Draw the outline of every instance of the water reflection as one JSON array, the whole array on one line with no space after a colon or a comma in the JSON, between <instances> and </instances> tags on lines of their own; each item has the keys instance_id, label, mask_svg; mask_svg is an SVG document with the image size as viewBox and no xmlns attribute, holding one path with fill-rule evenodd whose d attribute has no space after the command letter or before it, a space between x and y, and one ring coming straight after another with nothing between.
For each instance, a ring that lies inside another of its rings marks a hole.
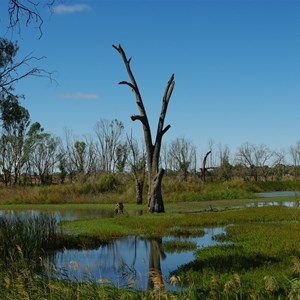
<instances>
[{"instance_id":1,"label":"water reflection","mask_svg":"<svg viewBox=\"0 0 300 300\"><path fill-rule=\"evenodd\" d=\"M257 193L255 194L259 197L269 198L278 197L288 197L295 196L295 197L299 195L300 193L300 191L274 191L272 192L267 192Z\"/></svg>"},{"instance_id":2,"label":"water reflection","mask_svg":"<svg viewBox=\"0 0 300 300\"><path fill-rule=\"evenodd\" d=\"M149 265L149 269L148 286L148 290L152 290L155 288L161 290L165 290L165 280L162 273L161 266L161 258L164 259L166 258L166 254L161 249L162 240L161 238L159 239L151 239L150 242L150 246Z\"/></svg>"},{"instance_id":3,"label":"water reflection","mask_svg":"<svg viewBox=\"0 0 300 300\"><path fill-rule=\"evenodd\" d=\"M29 209L25 210L0 210L0 216L11 217L16 217L14 216L23 217L35 217L42 213L48 213L53 215L58 223L62 221L71 221L81 219L89 219L102 217L105 218L114 216L114 212L113 209L105 208L101 208L85 209L79 208L81 209L70 209L48 210Z\"/></svg>"},{"instance_id":4,"label":"water reflection","mask_svg":"<svg viewBox=\"0 0 300 300\"><path fill-rule=\"evenodd\" d=\"M165 241L174 240L174 237L165 237L161 239L153 239L147 240L134 236L130 236L118 240L108 245L104 245L95 250L65 250L54 254L52 261L57 268L61 268L68 274L69 278L79 281L83 280L87 275L92 279L101 283L109 282L119 287L129 286L138 289L146 290L149 289L162 289L173 290L178 288L168 284L169 274L181 265L189 262L194 259L193 251L189 251L170 253L162 251L161 246ZM214 228L212 229L205 229L206 233L203 237L185 238L175 238L179 241L185 240L195 242L199 248L219 243L211 238L217 234L224 232L224 228Z\"/></svg>"},{"instance_id":5,"label":"water reflection","mask_svg":"<svg viewBox=\"0 0 300 300\"><path fill-rule=\"evenodd\" d=\"M247 204L246 206L249 207L257 207L274 206L278 206L293 207L297 207L298 205L298 203L294 201L271 201L263 202L265 201L262 201L258 202L252 202Z\"/></svg>"}]
</instances>

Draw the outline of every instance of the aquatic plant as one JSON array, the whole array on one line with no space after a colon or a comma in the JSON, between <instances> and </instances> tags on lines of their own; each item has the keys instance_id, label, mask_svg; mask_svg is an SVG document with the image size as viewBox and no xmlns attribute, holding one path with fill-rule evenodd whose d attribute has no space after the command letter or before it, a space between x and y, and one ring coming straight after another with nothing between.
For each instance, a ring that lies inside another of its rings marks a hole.
<instances>
[{"instance_id":1,"label":"aquatic plant","mask_svg":"<svg viewBox=\"0 0 300 300\"><path fill-rule=\"evenodd\" d=\"M43 252L43 250L54 248L57 240L57 229L56 218L50 214L42 214L32 215L27 214L21 215L4 215L0 217L0 256L5 260L14 261L21 257L24 259L33 260L38 258Z\"/></svg>"}]
</instances>

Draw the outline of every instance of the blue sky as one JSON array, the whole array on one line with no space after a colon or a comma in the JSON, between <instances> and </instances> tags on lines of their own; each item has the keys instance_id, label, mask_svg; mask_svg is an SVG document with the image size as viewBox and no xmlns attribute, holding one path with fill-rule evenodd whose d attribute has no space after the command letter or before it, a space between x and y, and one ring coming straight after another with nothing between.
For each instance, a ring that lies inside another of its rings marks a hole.
<instances>
[{"instance_id":1,"label":"blue sky","mask_svg":"<svg viewBox=\"0 0 300 300\"><path fill-rule=\"evenodd\" d=\"M169 106L166 122L172 126L165 136L166 142L181 136L193 141L199 152L207 150L209 139L217 144L228 145L233 152L244 143L265 144L274 150L287 149L300 138L300 1L286 0L160 0L67 0L61 5L55 7L51 16L44 7L40 9L44 19L43 36L39 39L39 32L32 27L22 29L20 36L17 32L5 35L19 40L20 57L31 52L37 56L47 56L40 64L44 68L53 71L58 84L52 84L46 79L26 79L16 85L16 91L25 95L25 99L22 103L30 112L32 121L39 121L46 130L62 137L66 128L73 131L75 135L93 134L94 124L101 119L111 120L116 118L124 123L127 133L132 129L135 136L141 136L141 124L130 120L130 115L138 113L134 96L128 87L118 85L118 81L129 80L119 53L112 48L112 44L121 44L128 57L132 56L131 66L141 91L151 125L155 133L165 86L172 73L175 73L175 87Z\"/></svg>"}]
</instances>

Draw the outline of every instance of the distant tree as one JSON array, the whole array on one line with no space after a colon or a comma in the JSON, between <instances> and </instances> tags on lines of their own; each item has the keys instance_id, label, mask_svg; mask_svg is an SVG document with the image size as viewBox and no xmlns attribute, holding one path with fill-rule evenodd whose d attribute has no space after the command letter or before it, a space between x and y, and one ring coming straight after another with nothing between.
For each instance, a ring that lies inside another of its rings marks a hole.
<instances>
[{"instance_id":1,"label":"distant tree","mask_svg":"<svg viewBox=\"0 0 300 300\"><path fill-rule=\"evenodd\" d=\"M85 168L86 150L86 143L83 141L79 141L79 140L75 142L74 147L74 162L76 166L78 174L84 174Z\"/></svg>"},{"instance_id":2,"label":"distant tree","mask_svg":"<svg viewBox=\"0 0 300 300\"><path fill-rule=\"evenodd\" d=\"M124 143L120 143L117 147L116 152L116 163L115 161L116 168L115 168L117 173L123 173L125 169L126 163L128 159L128 145L125 141Z\"/></svg>"},{"instance_id":3,"label":"distant tree","mask_svg":"<svg viewBox=\"0 0 300 300\"><path fill-rule=\"evenodd\" d=\"M223 180L227 181L231 180L233 174L232 173L233 166L232 165L230 162L230 150L228 146L223 147L222 145L219 145L218 153L219 159L219 166L214 172L218 173L217 174L218 180L225 181Z\"/></svg>"},{"instance_id":4,"label":"distant tree","mask_svg":"<svg viewBox=\"0 0 300 300\"><path fill-rule=\"evenodd\" d=\"M32 175L37 174L38 177L41 184L48 184L52 182L52 178L56 163L58 158L57 156L58 152L57 152L60 142L59 138L53 136L49 133L44 132L44 130L41 126L37 121L36 123L32 124L27 135L27 139L26 142L29 155L29 159L31 171Z\"/></svg>"},{"instance_id":5,"label":"distant tree","mask_svg":"<svg viewBox=\"0 0 300 300\"><path fill-rule=\"evenodd\" d=\"M96 123L94 130L97 138L97 142L96 146L99 163L99 167L100 171L105 172L115 172L117 168L117 164L120 164L122 160L126 154L122 151L126 149L123 146L123 138L124 126L122 122L116 119L110 121L102 119Z\"/></svg>"},{"instance_id":6,"label":"distant tree","mask_svg":"<svg viewBox=\"0 0 300 300\"><path fill-rule=\"evenodd\" d=\"M210 155L212 151L211 150L207 152L203 159L201 168L200 169L200 176L201 180L205 182L206 180L206 176L207 170L206 165L209 154Z\"/></svg>"},{"instance_id":7,"label":"distant tree","mask_svg":"<svg viewBox=\"0 0 300 300\"><path fill-rule=\"evenodd\" d=\"M67 173L71 182L75 179L76 175L80 175L84 178L96 172L96 153L95 144L92 140L85 136L83 139L75 137L71 131L66 131L64 143L61 143L59 152L63 155L63 160L60 162L63 163L65 172Z\"/></svg>"},{"instance_id":8,"label":"distant tree","mask_svg":"<svg viewBox=\"0 0 300 300\"><path fill-rule=\"evenodd\" d=\"M291 146L289 150L289 153L292 160L293 168L294 177L297 178L299 177L300 173L300 140L298 140L295 145Z\"/></svg>"},{"instance_id":9,"label":"distant tree","mask_svg":"<svg viewBox=\"0 0 300 300\"><path fill-rule=\"evenodd\" d=\"M179 137L172 141L171 142L169 146L169 155L168 155L173 161L172 165L175 169L175 171L182 174L183 180L186 180L190 171L193 171L191 170L196 164L195 160L196 156L196 147L192 144L193 143L184 137Z\"/></svg>"},{"instance_id":10,"label":"distant tree","mask_svg":"<svg viewBox=\"0 0 300 300\"><path fill-rule=\"evenodd\" d=\"M6 185L8 184L13 176L13 183L14 185L18 182L22 168L25 162L24 152L24 148L26 131L29 126L30 122L30 116L28 110L20 105L18 97L17 97L10 94L0 100L0 109L2 125L1 150L1 165L3 173L3 179Z\"/></svg>"},{"instance_id":11,"label":"distant tree","mask_svg":"<svg viewBox=\"0 0 300 300\"><path fill-rule=\"evenodd\" d=\"M270 170L268 164L271 164L271 159L274 154L267 146L262 144L260 145L246 143L240 147L236 155L236 159L237 163L243 166L248 168L250 171L250 176L254 178L255 181L258 181L260 175L264 177L265 180L267 180Z\"/></svg>"},{"instance_id":12,"label":"distant tree","mask_svg":"<svg viewBox=\"0 0 300 300\"><path fill-rule=\"evenodd\" d=\"M68 174L67 171L67 163L66 154L62 148L60 147L57 157L59 173L60 181L61 184L64 184Z\"/></svg>"},{"instance_id":13,"label":"distant tree","mask_svg":"<svg viewBox=\"0 0 300 300\"><path fill-rule=\"evenodd\" d=\"M150 213L156 212L158 213L165 212L162 194L162 180L164 173L164 169L160 167L160 152L162 144L162 139L164 135L169 129L171 125L164 126L165 119L170 98L172 94L175 83L173 74L167 84L162 101L162 106L158 124L155 142L153 144L151 130L141 94L130 66L131 58L127 59L126 55L121 45L118 46L112 45L118 51L122 58L126 68L130 81L131 82L123 81L118 84L124 84L130 87L135 96L140 115L134 115L131 117L132 121L138 120L142 123L147 154L147 161L149 181L148 196L148 205Z\"/></svg>"},{"instance_id":14,"label":"distant tree","mask_svg":"<svg viewBox=\"0 0 300 300\"><path fill-rule=\"evenodd\" d=\"M136 193L136 203L138 204L142 204L143 202L143 195L145 178L146 168L146 154L143 148L141 149L140 149L137 141L133 138L131 133L131 135L127 137L127 141L129 149L129 159L128 159L131 171L131 173L133 176L135 181Z\"/></svg>"}]
</instances>

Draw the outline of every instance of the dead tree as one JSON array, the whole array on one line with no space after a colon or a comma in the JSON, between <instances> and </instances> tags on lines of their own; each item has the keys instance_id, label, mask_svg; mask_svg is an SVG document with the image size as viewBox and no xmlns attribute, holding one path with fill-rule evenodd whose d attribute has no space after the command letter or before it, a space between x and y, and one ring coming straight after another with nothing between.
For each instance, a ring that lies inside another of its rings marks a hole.
<instances>
[{"instance_id":1,"label":"dead tree","mask_svg":"<svg viewBox=\"0 0 300 300\"><path fill-rule=\"evenodd\" d=\"M159 163L160 153L163 135L170 129L171 125L164 126L164 123L169 102L175 83L174 78L174 74L172 74L167 84L162 101L162 106L158 124L155 142L153 145L152 139L151 130L141 94L130 66L131 58L127 59L126 55L121 45L118 46L112 45L120 54L124 62L127 72L129 76L130 82L124 81L119 82L119 84L128 85L136 96L136 102L140 114L131 116L131 120L134 121L138 120L142 123L147 156L147 162L149 179L148 200L148 205L150 213L156 212L158 213L165 212L161 187L162 180L165 170L159 167Z\"/></svg>"},{"instance_id":2,"label":"dead tree","mask_svg":"<svg viewBox=\"0 0 300 300\"><path fill-rule=\"evenodd\" d=\"M212 153L211 152L212 151L207 152L204 158L202 163L202 167L200 169L200 176L201 180L205 182L206 180L206 171L207 173L206 163L208 155Z\"/></svg>"}]
</instances>

